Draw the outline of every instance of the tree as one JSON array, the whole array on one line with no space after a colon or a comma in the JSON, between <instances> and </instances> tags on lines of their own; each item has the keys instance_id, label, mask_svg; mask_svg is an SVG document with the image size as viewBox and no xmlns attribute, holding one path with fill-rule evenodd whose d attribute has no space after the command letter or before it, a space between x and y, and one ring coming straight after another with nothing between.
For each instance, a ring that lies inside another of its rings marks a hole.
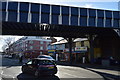
<instances>
[{"instance_id":1,"label":"tree","mask_svg":"<svg viewBox=\"0 0 120 80\"><path fill-rule=\"evenodd\" d=\"M4 44L2 48L5 52L5 48L6 50L8 47L8 52L10 55L10 46L15 40L15 38L11 37L6 37L8 38L4 38L3 41L5 42L5 46Z\"/></svg>"},{"instance_id":2,"label":"tree","mask_svg":"<svg viewBox=\"0 0 120 80\"><path fill-rule=\"evenodd\" d=\"M5 43L2 47L2 50L4 53L7 47L7 45Z\"/></svg>"}]
</instances>

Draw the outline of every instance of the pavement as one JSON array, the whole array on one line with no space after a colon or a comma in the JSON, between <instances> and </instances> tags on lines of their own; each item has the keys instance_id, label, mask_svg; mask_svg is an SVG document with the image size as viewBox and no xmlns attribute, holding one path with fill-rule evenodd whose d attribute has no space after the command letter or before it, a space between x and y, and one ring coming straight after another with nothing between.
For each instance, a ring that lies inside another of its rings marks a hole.
<instances>
[{"instance_id":1,"label":"pavement","mask_svg":"<svg viewBox=\"0 0 120 80\"><path fill-rule=\"evenodd\" d=\"M120 80L120 67L118 66L106 66L94 64L89 64L77 63L73 63L71 64L67 62L57 62L58 65L73 66L75 66L83 68L87 70L89 70L96 73L100 74L102 76L107 80Z\"/></svg>"}]
</instances>

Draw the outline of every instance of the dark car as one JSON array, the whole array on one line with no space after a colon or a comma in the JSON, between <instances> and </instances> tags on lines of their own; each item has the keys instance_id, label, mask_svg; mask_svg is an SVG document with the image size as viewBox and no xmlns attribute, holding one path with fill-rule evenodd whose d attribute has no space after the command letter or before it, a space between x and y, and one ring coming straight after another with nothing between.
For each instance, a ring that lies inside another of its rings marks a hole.
<instances>
[{"instance_id":1,"label":"dark car","mask_svg":"<svg viewBox=\"0 0 120 80\"><path fill-rule=\"evenodd\" d=\"M26 63L22 66L22 72L24 73L28 73L33 74L37 77L39 77L41 75L53 75L57 73L57 68L55 63L50 60L46 59L42 59L44 58L40 59L42 58L35 58L31 60Z\"/></svg>"},{"instance_id":2,"label":"dark car","mask_svg":"<svg viewBox=\"0 0 120 80\"><path fill-rule=\"evenodd\" d=\"M48 55L39 55L38 58L43 58L53 61L55 63L56 63L55 59L52 59L54 58Z\"/></svg>"}]
</instances>

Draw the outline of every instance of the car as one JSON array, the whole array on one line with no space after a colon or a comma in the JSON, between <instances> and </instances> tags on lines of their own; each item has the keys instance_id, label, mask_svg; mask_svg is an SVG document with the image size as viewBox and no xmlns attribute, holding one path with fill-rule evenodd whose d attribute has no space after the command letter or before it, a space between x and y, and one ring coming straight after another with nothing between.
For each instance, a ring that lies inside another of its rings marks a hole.
<instances>
[{"instance_id":1,"label":"car","mask_svg":"<svg viewBox=\"0 0 120 80\"><path fill-rule=\"evenodd\" d=\"M43 58L48 59L54 62L55 64L56 62L56 60L51 57L52 56L46 55L40 55L36 58Z\"/></svg>"},{"instance_id":2,"label":"car","mask_svg":"<svg viewBox=\"0 0 120 80\"><path fill-rule=\"evenodd\" d=\"M31 60L26 63L22 66L22 72L24 73L28 73L32 74L37 77L41 76L42 75L53 75L57 73L57 67L55 63L48 59L42 58L35 58Z\"/></svg>"},{"instance_id":3,"label":"car","mask_svg":"<svg viewBox=\"0 0 120 80\"><path fill-rule=\"evenodd\" d=\"M5 55L2 57L6 58L10 58L11 60L12 56L10 55Z\"/></svg>"}]
</instances>

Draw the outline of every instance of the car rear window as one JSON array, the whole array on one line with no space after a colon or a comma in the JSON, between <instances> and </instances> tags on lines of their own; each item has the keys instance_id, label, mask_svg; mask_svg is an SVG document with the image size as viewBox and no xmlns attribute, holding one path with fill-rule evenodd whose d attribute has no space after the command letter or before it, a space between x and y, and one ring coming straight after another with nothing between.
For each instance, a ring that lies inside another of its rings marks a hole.
<instances>
[{"instance_id":1,"label":"car rear window","mask_svg":"<svg viewBox=\"0 0 120 80\"><path fill-rule=\"evenodd\" d=\"M42 60L38 62L40 63L38 64L43 65L47 65L45 64L49 65L50 64L54 64L50 61L46 60Z\"/></svg>"}]
</instances>

